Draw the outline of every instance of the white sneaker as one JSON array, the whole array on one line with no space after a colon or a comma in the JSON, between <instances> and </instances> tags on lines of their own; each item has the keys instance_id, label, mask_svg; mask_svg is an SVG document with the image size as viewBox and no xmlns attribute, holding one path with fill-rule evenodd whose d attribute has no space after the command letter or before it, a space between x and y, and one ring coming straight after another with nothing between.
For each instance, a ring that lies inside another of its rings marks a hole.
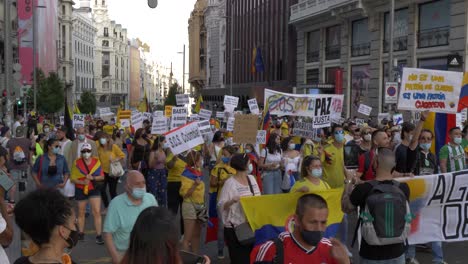
<instances>
[{"instance_id":1,"label":"white sneaker","mask_svg":"<svg viewBox=\"0 0 468 264\"><path fill-rule=\"evenodd\" d=\"M409 258L411 259L406 259L406 264L420 264L416 258Z\"/></svg>"}]
</instances>

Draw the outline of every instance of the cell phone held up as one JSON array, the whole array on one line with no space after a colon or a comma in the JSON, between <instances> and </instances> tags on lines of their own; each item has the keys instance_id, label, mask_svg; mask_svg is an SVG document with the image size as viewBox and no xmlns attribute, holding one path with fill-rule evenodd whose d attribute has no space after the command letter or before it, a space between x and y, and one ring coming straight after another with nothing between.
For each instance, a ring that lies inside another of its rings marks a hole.
<instances>
[{"instance_id":1,"label":"cell phone held up","mask_svg":"<svg viewBox=\"0 0 468 264\"><path fill-rule=\"evenodd\" d=\"M14 183L12 179L4 172L0 170L0 185L7 193L14 185Z\"/></svg>"},{"instance_id":2,"label":"cell phone held up","mask_svg":"<svg viewBox=\"0 0 468 264\"><path fill-rule=\"evenodd\" d=\"M182 259L182 262L185 264L205 264L206 262L205 258L202 256L194 254L193 253L182 250L179 251Z\"/></svg>"}]
</instances>

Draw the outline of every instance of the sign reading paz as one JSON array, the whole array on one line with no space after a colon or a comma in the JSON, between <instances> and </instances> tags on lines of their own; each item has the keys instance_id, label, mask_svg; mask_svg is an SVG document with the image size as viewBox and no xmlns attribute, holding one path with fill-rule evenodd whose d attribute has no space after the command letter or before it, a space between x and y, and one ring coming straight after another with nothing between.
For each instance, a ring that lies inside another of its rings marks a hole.
<instances>
[{"instance_id":1,"label":"sign reading paz","mask_svg":"<svg viewBox=\"0 0 468 264\"><path fill-rule=\"evenodd\" d=\"M402 82L398 105L398 110L420 111L429 110L433 112L444 113L457 113L457 111L463 76L463 72L458 72L431 70L412 68L404 68L403 71Z\"/></svg>"},{"instance_id":2,"label":"sign reading paz","mask_svg":"<svg viewBox=\"0 0 468 264\"><path fill-rule=\"evenodd\" d=\"M73 117L73 127L74 129L78 128L86 126L85 125L85 115L83 114L74 114Z\"/></svg>"},{"instance_id":3,"label":"sign reading paz","mask_svg":"<svg viewBox=\"0 0 468 264\"><path fill-rule=\"evenodd\" d=\"M193 148L198 145L203 144L204 142L203 138L199 130L198 122L193 122L183 126L172 130L165 134L166 139L173 154L176 155Z\"/></svg>"},{"instance_id":4,"label":"sign reading paz","mask_svg":"<svg viewBox=\"0 0 468 264\"><path fill-rule=\"evenodd\" d=\"M240 144L245 143L249 143L254 144L257 142L258 124L258 115L236 115L234 123L233 141Z\"/></svg>"},{"instance_id":5,"label":"sign reading paz","mask_svg":"<svg viewBox=\"0 0 468 264\"><path fill-rule=\"evenodd\" d=\"M249 108L251 113L257 115L259 114L259 109L258 104L256 99L255 98L253 99L248 100L248 102Z\"/></svg>"}]
</instances>

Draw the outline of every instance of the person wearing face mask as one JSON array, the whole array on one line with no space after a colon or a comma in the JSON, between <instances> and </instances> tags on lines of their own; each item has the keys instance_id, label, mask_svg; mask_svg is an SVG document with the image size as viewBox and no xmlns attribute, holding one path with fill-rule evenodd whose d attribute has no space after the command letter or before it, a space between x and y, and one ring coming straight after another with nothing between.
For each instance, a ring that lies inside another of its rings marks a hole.
<instances>
[{"instance_id":1,"label":"person wearing face mask","mask_svg":"<svg viewBox=\"0 0 468 264\"><path fill-rule=\"evenodd\" d=\"M361 144L359 145L361 150L360 151L359 155L360 155L371 149L372 143L371 145L372 134L371 129L368 127L366 127L361 129L361 133L362 139Z\"/></svg>"},{"instance_id":2,"label":"person wearing face mask","mask_svg":"<svg viewBox=\"0 0 468 264\"><path fill-rule=\"evenodd\" d=\"M240 204L240 197L257 196L261 196L260 190L254 176L249 174L251 168L251 164L247 154L235 154L231 159L231 167L236 170L236 174L229 178L225 182L219 198L218 207L221 212L222 220L224 224L224 235L229 251L229 256L232 263L249 263L249 255L252 249L253 245L249 245L241 244L238 240L235 230L236 227L247 222L247 220Z\"/></svg>"},{"instance_id":3,"label":"person wearing face mask","mask_svg":"<svg viewBox=\"0 0 468 264\"><path fill-rule=\"evenodd\" d=\"M319 157L314 156L308 156L303 159L301 170L301 180L297 181L292 188L290 192L301 192L306 193L327 190L331 188L326 182L321 179L323 173L322 166L321 162Z\"/></svg>"},{"instance_id":4,"label":"person wearing face mask","mask_svg":"<svg viewBox=\"0 0 468 264\"><path fill-rule=\"evenodd\" d=\"M32 169L33 178L38 188L52 188L59 189L64 187L65 183L68 179L70 173L68 165L64 156L60 154L61 148L59 142L55 139L49 139L45 145L44 154L37 159Z\"/></svg>"},{"instance_id":5,"label":"person wearing face mask","mask_svg":"<svg viewBox=\"0 0 468 264\"><path fill-rule=\"evenodd\" d=\"M410 176L409 174L410 170L407 165L408 157L407 155L410 143L414 143L417 144L418 140L417 138L413 137L415 130L415 125L409 122L405 122L402 124L401 135L401 142L395 149L396 164L395 171L403 175L400 176Z\"/></svg>"},{"instance_id":6,"label":"person wearing face mask","mask_svg":"<svg viewBox=\"0 0 468 264\"><path fill-rule=\"evenodd\" d=\"M112 259L112 264L119 264L123 256L129 245L130 234L139 214L148 207L154 206L158 206L157 202L153 195L146 192L146 184L144 176L138 171L133 170L128 172L125 184L125 192L119 195L112 200L109 206L107 214L105 219L103 228L105 245Z\"/></svg>"},{"instance_id":7,"label":"person wearing face mask","mask_svg":"<svg viewBox=\"0 0 468 264\"><path fill-rule=\"evenodd\" d=\"M466 168L465 154L462 145L461 147L462 139L462 135L460 127L454 127L449 130L449 136L450 142L446 145L441 148L439 154L439 161L441 173L454 172L462 170Z\"/></svg>"},{"instance_id":8,"label":"person wearing face mask","mask_svg":"<svg viewBox=\"0 0 468 264\"><path fill-rule=\"evenodd\" d=\"M282 165L284 169L285 173L286 176L290 176L292 175L296 181L299 180L299 164L301 156L299 151L295 150L296 146L296 145L293 140L292 137L288 137L284 138L281 144L282 149L283 153L282 161ZM285 191L289 191L290 187L286 190L282 190Z\"/></svg>"},{"instance_id":9,"label":"person wearing face mask","mask_svg":"<svg viewBox=\"0 0 468 264\"><path fill-rule=\"evenodd\" d=\"M375 179L375 161L374 157L376 156L377 149L381 147L390 147L390 140L387 133L383 130L377 130L372 133L371 139L372 137L372 148L368 151L364 153L359 156L358 164L357 177L361 179L366 181Z\"/></svg>"},{"instance_id":10,"label":"person wearing face mask","mask_svg":"<svg viewBox=\"0 0 468 264\"><path fill-rule=\"evenodd\" d=\"M249 158L252 165L252 171L248 173L255 176L258 185L261 192L263 191L262 181L261 177L261 173L259 167L259 156L254 145L249 143L250 144L246 144L244 149L244 153L248 155Z\"/></svg>"},{"instance_id":11,"label":"person wearing face mask","mask_svg":"<svg viewBox=\"0 0 468 264\"><path fill-rule=\"evenodd\" d=\"M57 190L45 189L39 189L29 193L24 199L18 202L14 210L15 220L20 229L28 235L40 249L33 255L28 257L24 256L16 260L14 264L32 264L53 263L70 264L74 263L69 255L72 249L77 245L79 233L75 221L75 215L72 203ZM65 249L68 249L69 254L63 253Z\"/></svg>"},{"instance_id":12,"label":"person wearing face mask","mask_svg":"<svg viewBox=\"0 0 468 264\"><path fill-rule=\"evenodd\" d=\"M66 146L63 152L68 164L70 165L70 170L76 160L82 156L81 149L83 145L88 144L91 146L92 153L90 154L94 157L98 157L97 147L95 142L86 138L85 131L84 127L81 127L76 130L76 139Z\"/></svg>"},{"instance_id":13,"label":"person wearing face mask","mask_svg":"<svg viewBox=\"0 0 468 264\"><path fill-rule=\"evenodd\" d=\"M217 226L210 227L217 231L218 259L224 259L224 242L223 227L224 227L221 216L220 218L221 213L216 208L217 203L218 199L223 187L226 180L233 175L236 174L236 170L230 166L230 160L232 156L236 153L235 149L231 146L226 146L221 149L222 153L221 162L216 165L211 171L210 175L209 204L210 211L209 212L209 218L214 217L218 217L218 220ZM207 242L213 241L207 238Z\"/></svg>"},{"instance_id":14,"label":"person wearing face mask","mask_svg":"<svg viewBox=\"0 0 468 264\"><path fill-rule=\"evenodd\" d=\"M250 263L255 264L292 263L317 263L340 264L349 264L350 260L347 254L346 249L338 240L333 238L329 239L323 237L325 231L327 227L327 222L329 209L326 202L321 196L314 194L305 194L298 199L294 217L294 228L293 232L283 232L273 241L269 241L255 247L251 254ZM282 247L282 252L283 260L276 260L279 256L277 247Z\"/></svg>"},{"instance_id":15,"label":"person wearing face mask","mask_svg":"<svg viewBox=\"0 0 468 264\"><path fill-rule=\"evenodd\" d=\"M125 157L125 155L118 146L114 144L109 135L105 133L100 133L99 136L98 142L95 143L98 144L97 151L98 155L105 177L104 183L101 190L101 198L106 209L109 205L109 202L107 194L107 185L109 188L109 193L112 201L117 195L117 191L118 177L111 177L109 173L110 173L110 164L114 162L121 162Z\"/></svg>"},{"instance_id":16,"label":"person wearing face mask","mask_svg":"<svg viewBox=\"0 0 468 264\"><path fill-rule=\"evenodd\" d=\"M187 153L187 165L182 173L181 180L181 185L179 193L183 198L182 209L182 216L184 223L184 235L182 243L182 250L189 251L198 254L200 247L200 236L202 225L198 219L197 212L202 211L205 207L205 185L202 179L203 173L202 174L203 161L201 153L192 150Z\"/></svg>"},{"instance_id":17,"label":"person wearing face mask","mask_svg":"<svg viewBox=\"0 0 468 264\"><path fill-rule=\"evenodd\" d=\"M265 148L261 152L259 162L258 164L261 169L263 169L262 181L263 191L264 194L277 194L282 193L281 187L282 181L282 177L280 168L282 159L282 152L280 144L280 135L273 133L269 137Z\"/></svg>"},{"instance_id":18,"label":"person wearing face mask","mask_svg":"<svg viewBox=\"0 0 468 264\"><path fill-rule=\"evenodd\" d=\"M221 131L216 131L213 136L212 143L208 145L208 151L210 155L210 160L208 169L211 171L220 160L222 147L223 148L225 145L225 140L223 135Z\"/></svg>"},{"instance_id":19,"label":"person wearing face mask","mask_svg":"<svg viewBox=\"0 0 468 264\"><path fill-rule=\"evenodd\" d=\"M351 187L352 191L350 195L350 201L355 207L359 206L363 213L363 211L366 206L366 201L375 185L379 185L386 184L395 185L395 181L393 179L392 171L396 165L395 156L392 150L388 148L379 148L377 152L376 161L376 177L374 182L368 181ZM384 245L370 245L362 238L359 252L361 264L378 263L386 263L405 264L405 243L400 243ZM409 201L410 191L408 184L400 181L398 187L404 195L407 201ZM346 184L352 184L356 181L349 180Z\"/></svg>"},{"instance_id":20,"label":"person wearing face mask","mask_svg":"<svg viewBox=\"0 0 468 264\"><path fill-rule=\"evenodd\" d=\"M344 129L338 125L333 128L333 142L330 144L324 147L323 151L321 151L320 155L323 168L323 180L329 184L331 188L338 188L343 187L343 183L345 176L346 170L344 166L344 154L343 147L345 143L344 134Z\"/></svg>"},{"instance_id":21,"label":"person wearing face mask","mask_svg":"<svg viewBox=\"0 0 468 264\"><path fill-rule=\"evenodd\" d=\"M136 130L133 143L132 144L132 148L129 157L130 162L133 169L141 171L146 177L146 170L148 166L148 161L151 150L151 144L147 136L145 129L141 128Z\"/></svg>"},{"instance_id":22,"label":"person wearing face mask","mask_svg":"<svg viewBox=\"0 0 468 264\"><path fill-rule=\"evenodd\" d=\"M147 172L147 189L149 193L153 194L158 202L159 206L167 207L167 171L165 165L166 159L166 155L165 150L169 148L169 145L164 136L158 136L154 142L152 146L151 151L149 157L149 168Z\"/></svg>"},{"instance_id":23,"label":"person wearing face mask","mask_svg":"<svg viewBox=\"0 0 468 264\"><path fill-rule=\"evenodd\" d=\"M97 187L97 183L104 181L104 173L101 167L101 164L98 158L92 155L92 148L90 144L86 143L80 148L81 158L77 158L73 163L70 180L76 185L75 194L75 199L78 203L78 226L80 233L79 239L80 241L84 240L84 235L85 215L87 202L89 201L92 211L97 236L96 237L96 243L100 245L104 244L101 234L101 227L102 223L100 207L101 208L101 195L100 191Z\"/></svg>"}]
</instances>

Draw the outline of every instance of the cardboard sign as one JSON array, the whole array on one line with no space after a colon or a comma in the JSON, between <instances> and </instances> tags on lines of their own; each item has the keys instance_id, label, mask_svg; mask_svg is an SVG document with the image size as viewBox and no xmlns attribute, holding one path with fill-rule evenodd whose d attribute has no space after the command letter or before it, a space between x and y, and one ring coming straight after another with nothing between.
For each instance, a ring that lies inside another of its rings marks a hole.
<instances>
[{"instance_id":1,"label":"cardboard sign","mask_svg":"<svg viewBox=\"0 0 468 264\"><path fill-rule=\"evenodd\" d=\"M230 117L229 119L228 117L227 126L226 130L229 131L234 131L235 118L234 117Z\"/></svg>"},{"instance_id":2,"label":"cardboard sign","mask_svg":"<svg viewBox=\"0 0 468 264\"><path fill-rule=\"evenodd\" d=\"M314 133L313 133L315 129L313 128L313 124L311 123L304 122L300 122L296 121L298 122L294 122L294 126L292 132L293 136L297 136L311 139L314 137Z\"/></svg>"},{"instance_id":3,"label":"cardboard sign","mask_svg":"<svg viewBox=\"0 0 468 264\"><path fill-rule=\"evenodd\" d=\"M136 130L142 127L143 121L143 114L138 111L132 111L131 122L132 125L135 129Z\"/></svg>"},{"instance_id":4,"label":"cardboard sign","mask_svg":"<svg viewBox=\"0 0 468 264\"><path fill-rule=\"evenodd\" d=\"M183 106L189 104L189 95L187 94L176 94L176 104L179 106Z\"/></svg>"},{"instance_id":5,"label":"cardboard sign","mask_svg":"<svg viewBox=\"0 0 468 264\"><path fill-rule=\"evenodd\" d=\"M154 117L152 125L151 134L156 135L162 135L168 132L167 119L166 117L162 116L163 117L159 116L155 118Z\"/></svg>"},{"instance_id":6,"label":"cardboard sign","mask_svg":"<svg viewBox=\"0 0 468 264\"><path fill-rule=\"evenodd\" d=\"M259 109L258 104L256 99L255 98L253 99L248 100L248 102L249 108L251 113L257 115L259 114Z\"/></svg>"},{"instance_id":7,"label":"cardboard sign","mask_svg":"<svg viewBox=\"0 0 468 264\"><path fill-rule=\"evenodd\" d=\"M186 124L187 120L187 115L188 113L187 108L183 107L174 107L172 108L171 129L174 129L178 127L183 126Z\"/></svg>"},{"instance_id":8,"label":"cardboard sign","mask_svg":"<svg viewBox=\"0 0 468 264\"><path fill-rule=\"evenodd\" d=\"M99 111L99 115L101 118L106 116L110 116L114 115L111 111L110 107L102 107L104 108L99 108L98 111Z\"/></svg>"},{"instance_id":9,"label":"cardboard sign","mask_svg":"<svg viewBox=\"0 0 468 264\"><path fill-rule=\"evenodd\" d=\"M165 134L166 139L169 144L170 149L173 154L176 155L188 150L192 149L198 145L205 143L204 142L203 138L199 130L198 122L193 122L188 124L170 131Z\"/></svg>"},{"instance_id":10,"label":"cardboard sign","mask_svg":"<svg viewBox=\"0 0 468 264\"><path fill-rule=\"evenodd\" d=\"M167 117L171 117L172 115L172 110L173 106L168 105L166 106L165 107L165 116Z\"/></svg>"},{"instance_id":11,"label":"cardboard sign","mask_svg":"<svg viewBox=\"0 0 468 264\"><path fill-rule=\"evenodd\" d=\"M74 114L73 117L73 128L75 129L86 126L85 125L85 119L86 115L82 114Z\"/></svg>"},{"instance_id":12,"label":"cardboard sign","mask_svg":"<svg viewBox=\"0 0 468 264\"><path fill-rule=\"evenodd\" d=\"M212 111L210 110L204 109L200 109L200 111L198 115L199 115L200 119L210 120L208 119L210 119L212 115Z\"/></svg>"},{"instance_id":13,"label":"cardboard sign","mask_svg":"<svg viewBox=\"0 0 468 264\"><path fill-rule=\"evenodd\" d=\"M236 115L234 122L233 137L233 141L240 144L247 143L255 144L257 142L258 124L258 115L248 114L250 115ZM229 126L229 121L228 124Z\"/></svg>"},{"instance_id":14,"label":"cardboard sign","mask_svg":"<svg viewBox=\"0 0 468 264\"><path fill-rule=\"evenodd\" d=\"M155 117L159 117L164 116L164 111L156 111L154 112L153 113L153 119Z\"/></svg>"},{"instance_id":15,"label":"cardboard sign","mask_svg":"<svg viewBox=\"0 0 468 264\"><path fill-rule=\"evenodd\" d=\"M239 98L237 97L226 95L224 97L224 106L227 112L233 112L234 110L238 105Z\"/></svg>"},{"instance_id":16,"label":"cardboard sign","mask_svg":"<svg viewBox=\"0 0 468 264\"><path fill-rule=\"evenodd\" d=\"M398 110L420 111L429 110L432 112L445 113L457 113L459 100L463 77L463 72L442 71L412 68L404 68L403 71L401 89L398 102Z\"/></svg>"},{"instance_id":17,"label":"cardboard sign","mask_svg":"<svg viewBox=\"0 0 468 264\"><path fill-rule=\"evenodd\" d=\"M266 134L267 136L266 130L259 130L257 131L256 144L266 144Z\"/></svg>"},{"instance_id":18,"label":"cardboard sign","mask_svg":"<svg viewBox=\"0 0 468 264\"><path fill-rule=\"evenodd\" d=\"M130 120L128 119L121 119L120 121L121 127L127 128L130 127Z\"/></svg>"},{"instance_id":19,"label":"cardboard sign","mask_svg":"<svg viewBox=\"0 0 468 264\"><path fill-rule=\"evenodd\" d=\"M385 103L388 104L394 104L398 102L398 83L396 82L386 82L385 85Z\"/></svg>"},{"instance_id":20,"label":"cardboard sign","mask_svg":"<svg viewBox=\"0 0 468 264\"><path fill-rule=\"evenodd\" d=\"M360 113L366 116L370 116L370 115L372 111L372 107L368 106L364 104L360 104L358 111L358 113Z\"/></svg>"},{"instance_id":21,"label":"cardboard sign","mask_svg":"<svg viewBox=\"0 0 468 264\"><path fill-rule=\"evenodd\" d=\"M394 114L393 117L393 124L396 125L402 125L404 120L403 119L403 114Z\"/></svg>"}]
</instances>

